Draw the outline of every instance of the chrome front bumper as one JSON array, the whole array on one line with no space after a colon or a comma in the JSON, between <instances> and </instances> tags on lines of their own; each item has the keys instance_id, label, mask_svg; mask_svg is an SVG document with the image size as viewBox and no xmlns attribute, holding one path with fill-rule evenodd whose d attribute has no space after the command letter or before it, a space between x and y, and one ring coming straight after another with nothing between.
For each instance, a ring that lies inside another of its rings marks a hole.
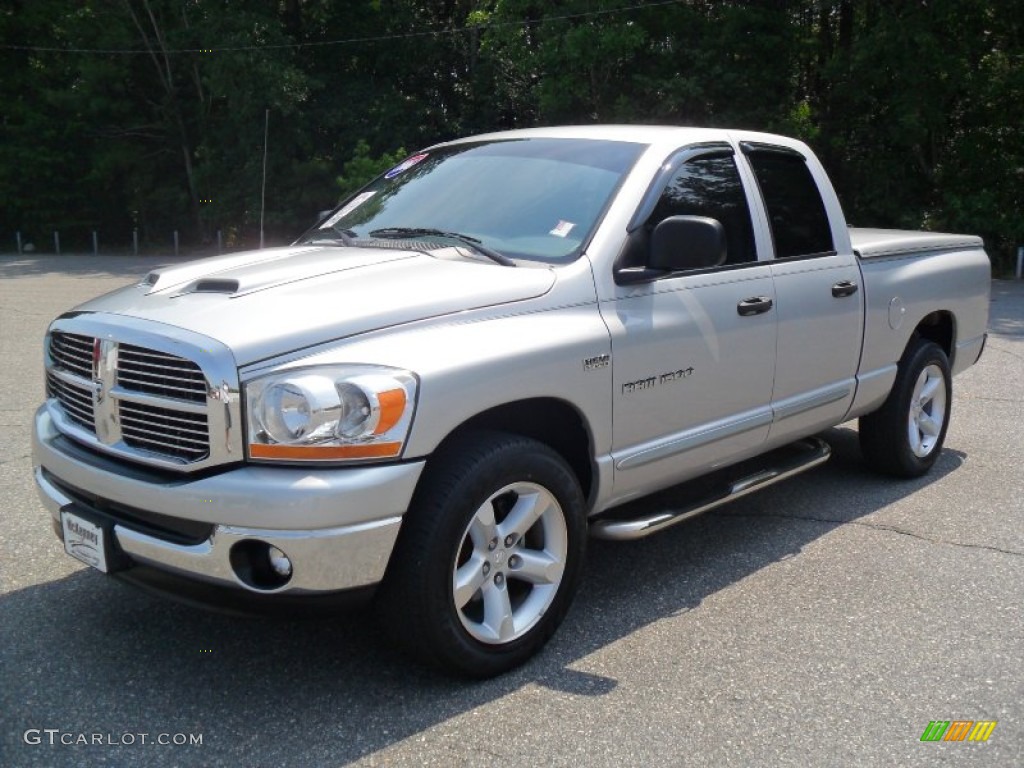
<instances>
[{"instance_id":1,"label":"chrome front bumper","mask_svg":"<svg viewBox=\"0 0 1024 768\"><path fill-rule=\"evenodd\" d=\"M404 514L423 467L423 462L336 469L260 467L241 467L194 480L185 475L171 482L153 482L108 458L90 455L87 459L60 435L45 407L36 412L33 440L33 460L37 489L43 503L59 526L61 509L77 503L63 487L116 504L162 515L210 524L213 532L205 541L193 544L178 544L116 522L112 531L119 549L133 561L222 586L234 587L254 593L322 594L376 584L383 576ZM240 541L255 540L280 548L292 562L292 574L286 585L272 589L258 589L240 580L231 564L231 551Z\"/></svg>"}]
</instances>

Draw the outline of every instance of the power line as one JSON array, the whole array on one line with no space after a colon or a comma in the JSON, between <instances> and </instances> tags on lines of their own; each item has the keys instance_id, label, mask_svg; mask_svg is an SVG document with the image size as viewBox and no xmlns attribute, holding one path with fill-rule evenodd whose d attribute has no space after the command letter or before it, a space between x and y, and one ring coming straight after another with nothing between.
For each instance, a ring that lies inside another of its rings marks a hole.
<instances>
[{"instance_id":1,"label":"power line","mask_svg":"<svg viewBox=\"0 0 1024 768\"><path fill-rule=\"evenodd\" d=\"M296 48L324 47L427 37L453 36L473 32L512 26L521 26L525 20L475 24L455 29L442 29L334 40L261 45L229 46L214 48L189 48L160 50L160 54L175 55L270 50ZM150 55L152 51L144 48L132 49L71 48L51 46L39 46L0 44L0 49L45 53L112 55ZM685 4L688 0L658 0L652 2L557 16L547 16L536 20L540 23L574 20L635 11L665 6Z\"/></svg>"}]
</instances>

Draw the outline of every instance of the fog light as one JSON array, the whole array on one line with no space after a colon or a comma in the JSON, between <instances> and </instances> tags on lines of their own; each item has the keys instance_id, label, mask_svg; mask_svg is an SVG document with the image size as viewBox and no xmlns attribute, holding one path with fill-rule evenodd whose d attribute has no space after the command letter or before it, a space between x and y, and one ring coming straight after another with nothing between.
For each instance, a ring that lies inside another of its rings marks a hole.
<instances>
[{"instance_id":1,"label":"fog light","mask_svg":"<svg viewBox=\"0 0 1024 768\"><path fill-rule=\"evenodd\" d=\"M243 539L232 545L229 556L232 569L242 584L257 591L271 591L283 588L291 579L293 568L291 561L282 550L266 542L256 539Z\"/></svg>"},{"instance_id":2,"label":"fog light","mask_svg":"<svg viewBox=\"0 0 1024 768\"><path fill-rule=\"evenodd\" d=\"M283 551L276 547L271 545L268 549L269 560L272 568L277 574L283 577L289 577L292 572L292 565L290 560Z\"/></svg>"}]
</instances>

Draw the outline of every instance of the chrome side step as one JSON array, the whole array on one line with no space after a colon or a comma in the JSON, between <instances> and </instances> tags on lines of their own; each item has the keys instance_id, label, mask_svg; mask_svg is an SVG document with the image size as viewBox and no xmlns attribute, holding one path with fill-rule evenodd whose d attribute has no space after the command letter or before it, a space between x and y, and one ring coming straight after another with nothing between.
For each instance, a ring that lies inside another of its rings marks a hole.
<instances>
[{"instance_id":1,"label":"chrome side step","mask_svg":"<svg viewBox=\"0 0 1024 768\"><path fill-rule=\"evenodd\" d=\"M807 438L794 443L791 447L799 450L799 454L775 465L761 469L731 482L722 491L708 495L680 509L671 509L629 519L599 518L590 525L590 532L593 537L610 540L631 540L646 537L673 525L810 469L827 461L831 454L831 447L820 438Z\"/></svg>"}]
</instances>

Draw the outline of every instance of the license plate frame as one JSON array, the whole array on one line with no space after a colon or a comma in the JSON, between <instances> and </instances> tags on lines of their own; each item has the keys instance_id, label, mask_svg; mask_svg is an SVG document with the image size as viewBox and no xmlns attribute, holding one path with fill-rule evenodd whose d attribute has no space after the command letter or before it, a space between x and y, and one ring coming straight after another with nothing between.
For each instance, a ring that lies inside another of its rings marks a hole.
<instances>
[{"instance_id":1,"label":"license plate frame","mask_svg":"<svg viewBox=\"0 0 1024 768\"><path fill-rule=\"evenodd\" d=\"M65 553L87 565L104 573L110 573L114 562L112 545L113 541L113 527L83 513L81 509L72 504L60 510Z\"/></svg>"}]
</instances>

